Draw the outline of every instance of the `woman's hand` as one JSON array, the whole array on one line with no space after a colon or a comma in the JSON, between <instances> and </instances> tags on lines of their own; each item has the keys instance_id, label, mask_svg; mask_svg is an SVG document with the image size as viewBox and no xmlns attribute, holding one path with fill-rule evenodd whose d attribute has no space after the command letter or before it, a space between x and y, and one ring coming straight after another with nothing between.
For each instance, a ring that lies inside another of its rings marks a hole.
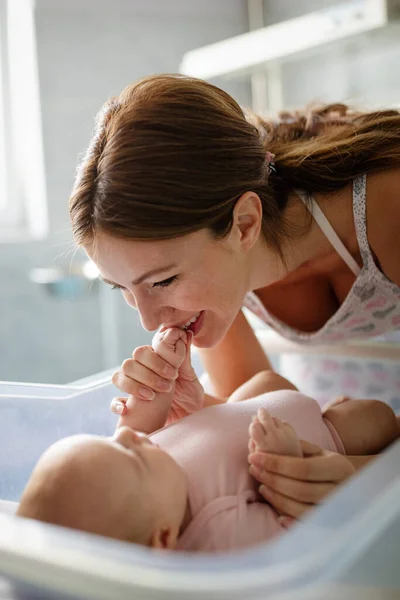
<instances>
[{"instance_id":1,"label":"woman's hand","mask_svg":"<svg viewBox=\"0 0 400 600\"><path fill-rule=\"evenodd\" d=\"M203 406L204 398L204 391L191 365L190 350L192 335L190 331L172 330L158 331L153 338L152 346L143 346L135 349L131 359L125 360L120 370L115 373L112 378L113 383L123 392L143 401L155 400L157 394L164 394L172 390L175 384L174 394L167 422L172 422L198 410ZM177 333L185 343L187 348L186 356L183 362L172 354L165 345L165 336ZM112 399L111 406L111 411L120 415L126 415L127 409L126 404L127 398L121 397Z\"/></svg>"},{"instance_id":2,"label":"woman's hand","mask_svg":"<svg viewBox=\"0 0 400 600\"><path fill-rule=\"evenodd\" d=\"M137 347L134 351L131 358L124 361L120 369L113 374L112 379L113 384L125 394L130 395L137 399L145 401L154 400L157 393L167 393L172 390L174 381L178 376L178 370L153 350L152 345ZM126 398L114 398L111 404L111 411L121 415L125 414L126 408L125 409Z\"/></svg>"},{"instance_id":3,"label":"woman's hand","mask_svg":"<svg viewBox=\"0 0 400 600\"><path fill-rule=\"evenodd\" d=\"M287 515L294 518L298 518L315 505L319 503L341 483L355 473L355 468L351 462L346 456L322 449L315 445L305 441L301 441L304 457L302 458L257 452L249 454L250 474L261 484L258 492L282 515Z\"/></svg>"}]
</instances>

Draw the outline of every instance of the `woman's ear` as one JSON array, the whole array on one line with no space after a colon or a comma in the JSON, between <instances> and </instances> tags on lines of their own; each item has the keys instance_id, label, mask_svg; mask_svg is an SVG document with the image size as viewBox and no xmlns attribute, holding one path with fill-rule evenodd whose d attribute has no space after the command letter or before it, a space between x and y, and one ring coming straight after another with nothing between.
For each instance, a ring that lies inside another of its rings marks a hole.
<instances>
[{"instance_id":1,"label":"woman's ear","mask_svg":"<svg viewBox=\"0 0 400 600\"><path fill-rule=\"evenodd\" d=\"M238 240L243 250L247 251L251 249L259 239L262 221L262 206L261 201L258 195L252 192L245 192L237 201L233 213L233 224L232 228L238 236Z\"/></svg>"},{"instance_id":2,"label":"woman's ear","mask_svg":"<svg viewBox=\"0 0 400 600\"><path fill-rule=\"evenodd\" d=\"M175 527L170 526L166 527L157 527L153 533L151 539L151 547L161 549L167 549L172 550L176 548L178 537L179 531Z\"/></svg>"}]
</instances>

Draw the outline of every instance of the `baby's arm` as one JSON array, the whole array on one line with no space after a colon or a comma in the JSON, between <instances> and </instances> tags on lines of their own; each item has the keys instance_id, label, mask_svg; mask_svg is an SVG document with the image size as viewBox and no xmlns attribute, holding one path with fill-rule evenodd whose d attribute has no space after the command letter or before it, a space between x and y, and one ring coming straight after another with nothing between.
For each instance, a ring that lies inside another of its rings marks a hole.
<instances>
[{"instance_id":1,"label":"baby's arm","mask_svg":"<svg viewBox=\"0 0 400 600\"><path fill-rule=\"evenodd\" d=\"M127 409L126 415L120 417L117 424L117 429L123 426L127 426L137 431L149 434L154 432L161 428L165 425L170 406L170 403L163 398L167 395L159 392L153 401L144 402L131 395L128 397L125 404Z\"/></svg>"},{"instance_id":2,"label":"baby's arm","mask_svg":"<svg viewBox=\"0 0 400 600\"><path fill-rule=\"evenodd\" d=\"M159 429L165 425L175 393L175 381L171 391L166 393L158 392L153 401L145 401L138 399L131 395L128 398L126 402L126 410L118 421L117 428L125 425L142 432L149 434ZM179 370L189 350L187 346L188 339L186 331L176 328L174 328L156 336L153 342L154 350L149 346L149 352L155 351L172 366Z\"/></svg>"},{"instance_id":3,"label":"baby's arm","mask_svg":"<svg viewBox=\"0 0 400 600\"><path fill-rule=\"evenodd\" d=\"M377 454L399 437L399 429L396 417L392 409L386 404L377 400L347 400L331 405L323 412L323 416L334 426L343 443L347 455L368 455Z\"/></svg>"}]
</instances>

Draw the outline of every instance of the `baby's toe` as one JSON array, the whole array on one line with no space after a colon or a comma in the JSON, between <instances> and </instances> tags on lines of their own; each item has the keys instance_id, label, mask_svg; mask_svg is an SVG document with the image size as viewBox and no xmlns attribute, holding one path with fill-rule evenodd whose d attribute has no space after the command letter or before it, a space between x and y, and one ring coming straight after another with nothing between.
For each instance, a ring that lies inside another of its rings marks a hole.
<instances>
[{"instance_id":1,"label":"baby's toe","mask_svg":"<svg viewBox=\"0 0 400 600\"><path fill-rule=\"evenodd\" d=\"M182 339L178 339L176 343L175 344L174 349L175 355L183 360L185 358L187 349L186 343L187 342Z\"/></svg>"},{"instance_id":2,"label":"baby's toe","mask_svg":"<svg viewBox=\"0 0 400 600\"><path fill-rule=\"evenodd\" d=\"M266 434L264 428L260 422L257 417L253 417L252 423L250 424L249 431L252 440L254 441L255 445L259 445L262 444Z\"/></svg>"},{"instance_id":3,"label":"baby's toe","mask_svg":"<svg viewBox=\"0 0 400 600\"><path fill-rule=\"evenodd\" d=\"M260 422L263 426L266 431L269 429L273 428L275 424L275 420L265 408L259 408L257 412L257 416Z\"/></svg>"},{"instance_id":4,"label":"baby's toe","mask_svg":"<svg viewBox=\"0 0 400 600\"><path fill-rule=\"evenodd\" d=\"M181 341L186 345L187 339L187 334L185 330L175 327L164 331L163 342L171 346L174 346Z\"/></svg>"},{"instance_id":5,"label":"baby's toe","mask_svg":"<svg viewBox=\"0 0 400 600\"><path fill-rule=\"evenodd\" d=\"M179 368L186 356L187 332L178 328L174 328L161 332L159 332L154 336L152 345L155 352L174 367Z\"/></svg>"}]
</instances>

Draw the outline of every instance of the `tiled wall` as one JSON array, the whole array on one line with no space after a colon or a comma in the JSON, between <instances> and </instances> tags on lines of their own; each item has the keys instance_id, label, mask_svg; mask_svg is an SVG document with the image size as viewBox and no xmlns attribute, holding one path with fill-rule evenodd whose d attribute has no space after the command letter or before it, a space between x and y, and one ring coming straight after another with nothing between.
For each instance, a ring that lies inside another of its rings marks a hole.
<instances>
[{"instance_id":1,"label":"tiled wall","mask_svg":"<svg viewBox=\"0 0 400 600\"><path fill-rule=\"evenodd\" d=\"M112 296L115 317L104 320L97 292L76 300L51 298L29 280L30 269L70 261L70 254L64 259L58 258L71 247L67 202L77 160L87 144L93 125L93 116L104 100L138 77L160 71L175 72L185 51L247 30L246 0L152 0L148 2L139 0L37 0L36 7L39 65L47 186L52 232L46 243L0 244L0 379L61 383L73 380L117 364L130 354L135 346L148 342L151 336L141 329L135 313L126 307L119 296ZM361 98L365 104L400 103L400 54L399 33L397 28L383 36L367 36L340 49L326 49L309 58L286 65L283 69L285 103L290 106L298 106L314 99L329 101ZM338 3L334 0L265 0L266 24ZM245 105L250 101L248 80L218 82Z\"/></svg>"},{"instance_id":2,"label":"tiled wall","mask_svg":"<svg viewBox=\"0 0 400 600\"><path fill-rule=\"evenodd\" d=\"M75 300L51 298L28 278L32 268L70 262L71 251L65 259L59 257L72 246L68 215L68 198L78 157L86 147L93 127L93 117L104 101L136 78L155 72L176 72L184 52L195 47L247 31L246 4L241 0L204 0L197 2L182 0L70 0L37 0L36 6L37 39L47 186L52 234L44 243L0 244L0 380L64 383L112 366L109 349L116 332L117 348L112 354L117 364L129 355L135 346L145 343L152 337L141 329L134 311L127 308L117 292L104 292L113 296L115 318L105 326L100 308L98 292ZM249 103L248 82L225 85L242 102Z\"/></svg>"}]
</instances>

